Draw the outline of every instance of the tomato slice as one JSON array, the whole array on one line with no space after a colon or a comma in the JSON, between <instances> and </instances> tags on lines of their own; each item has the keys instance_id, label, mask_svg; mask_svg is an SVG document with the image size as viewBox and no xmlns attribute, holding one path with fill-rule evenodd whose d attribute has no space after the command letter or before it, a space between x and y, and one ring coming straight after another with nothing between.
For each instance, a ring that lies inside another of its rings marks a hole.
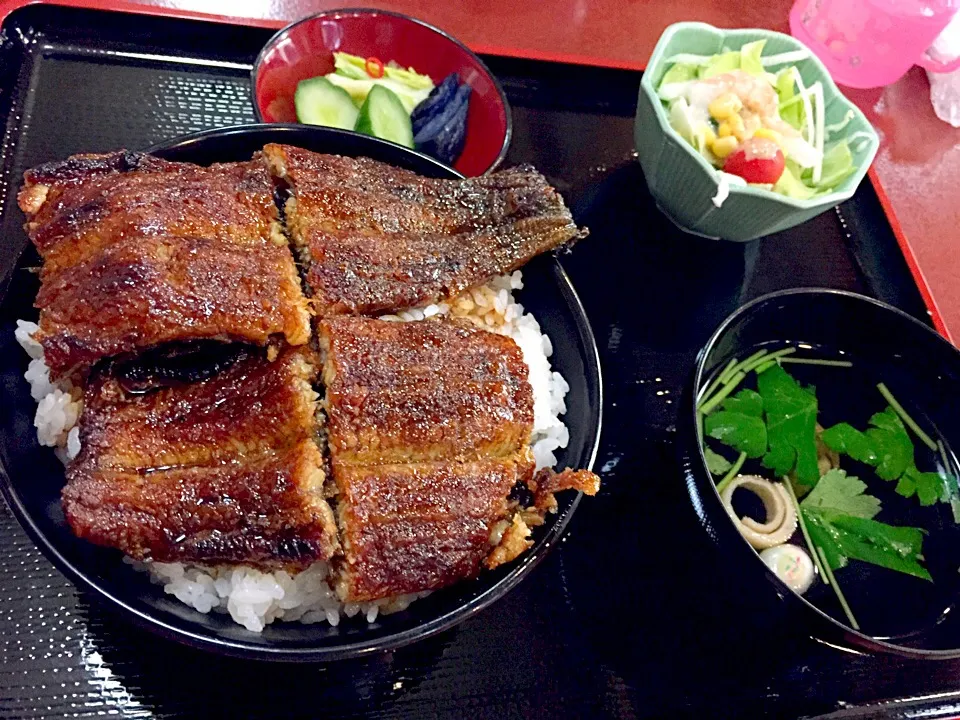
<instances>
[{"instance_id":1,"label":"tomato slice","mask_svg":"<svg viewBox=\"0 0 960 720\"><path fill-rule=\"evenodd\" d=\"M723 167L724 172L740 176L749 183L764 184L775 184L779 179L784 171L785 165L785 158L777 143L767 138L750 138L745 141L727 157Z\"/></svg>"},{"instance_id":2,"label":"tomato slice","mask_svg":"<svg viewBox=\"0 0 960 720\"><path fill-rule=\"evenodd\" d=\"M365 68L367 73L371 78L378 79L384 77L384 65L382 61L375 57L368 57L365 62Z\"/></svg>"}]
</instances>

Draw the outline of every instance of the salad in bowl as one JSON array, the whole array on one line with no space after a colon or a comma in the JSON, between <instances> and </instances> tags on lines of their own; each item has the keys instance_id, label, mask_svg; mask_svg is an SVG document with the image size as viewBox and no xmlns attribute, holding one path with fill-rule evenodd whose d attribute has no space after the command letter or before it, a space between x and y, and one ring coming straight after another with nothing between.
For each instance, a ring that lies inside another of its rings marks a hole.
<instances>
[{"instance_id":1,"label":"salad in bowl","mask_svg":"<svg viewBox=\"0 0 960 720\"><path fill-rule=\"evenodd\" d=\"M808 59L810 52L803 50L763 56L766 39L745 44L741 49L710 55L678 54L667 60L672 63L659 84L658 95L668 108L670 123L709 163L725 174L727 182L757 185L790 197L806 199L832 191L855 170L850 143L869 144L870 133L862 131L846 136L843 131L854 117L854 111L848 111L840 122L826 126L823 85L819 80L807 88L794 62Z\"/></svg>"},{"instance_id":2,"label":"salad in bowl","mask_svg":"<svg viewBox=\"0 0 960 720\"><path fill-rule=\"evenodd\" d=\"M819 60L795 38L764 30L721 30L702 23L679 23L669 27L659 41L642 80L635 132L638 153L649 188L662 210L684 229L704 236L741 241L750 240L797 225L849 198L865 175L879 144L877 134L857 107L844 98Z\"/></svg>"}]
</instances>

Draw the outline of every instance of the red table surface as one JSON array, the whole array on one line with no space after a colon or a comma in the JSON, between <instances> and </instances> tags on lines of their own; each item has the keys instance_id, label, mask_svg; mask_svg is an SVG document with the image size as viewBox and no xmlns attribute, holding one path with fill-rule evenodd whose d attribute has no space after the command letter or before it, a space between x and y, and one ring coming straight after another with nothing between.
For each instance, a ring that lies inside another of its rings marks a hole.
<instances>
[{"instance_id":1,"label":"red table surface","mask_svg":"<svg viewBox=\"0 0 960 720\"><path fill-rule=\"evenodd\" d=\"M728 0L722 3L705 0L542 0L524 3L511 0L397 0L393 2L332 0L51 0L60 4L204 17L276 28L315 11L353 5L389 9L419 17L453 34L478 52L639 69L643 68L661 32L670 23L685 20L699 20L723 27L760 27L787 32L787 16L792 0ZM960 252L954 250L952 237L960 226L960 132L937 119L932 110L925 73L916 67L903 80L883 90L847 91L881 133L882 143L870 174L938 329L954 341L960 341ZM0 0L1 15L32 0Z\"/></svg>"}]
</instances>

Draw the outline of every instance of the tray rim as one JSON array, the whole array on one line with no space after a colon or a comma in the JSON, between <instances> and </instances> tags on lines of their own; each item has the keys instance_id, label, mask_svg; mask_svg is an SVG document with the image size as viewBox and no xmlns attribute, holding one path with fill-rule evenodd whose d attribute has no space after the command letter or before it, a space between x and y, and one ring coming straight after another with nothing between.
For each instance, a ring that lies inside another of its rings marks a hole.
<instances>
[{"instance_id":1,"label":"tray rim","mask_svg":"<svg viewBox=\"0 0 960 720\"><path fill-rule=\"evenodd\" d=\"M36 5L85 9L179 19L272 29L284 26L287 22L256 18L244 18L172 8L150 6L122 0L5 0L0 0L0 29L5 25L9 15L20 9ZM937 330L949 338L939 312L911 248L889 200L876 174L875 168L871 167L868 173L884 212ZM629 71L643 71L644 64L640 63L561 53L548 53L490 45L470 44L471 49L480 54L546 62L563 63L608 69L619 69ZM903 700L937 700L946 695L958 695L960 691L929 696L904 695ZM889 701L879 701L875 704L851 705L849 709L885 706Z\"/></svg>"},{"instance_id":2,"label":"tray rim","mask_svg":"<svg viewBox=\"0 0 960 720\"><path fill-rule=\"evenodd\" d=\"M54 6L190 20L278 30L294 22L297 18L282 20L243 17L143 4L129 0L0 0L0 30L5 24L10 14L22 8L35 5ZM957 342L948 329L909 239L903 229L892 203L883 187L874 162L869 169L867 175L878 197L885 216L892 230L933 324L938 332L952 342ZM463 43L476 54L600 68L643 72L647 62L641 62L580 54L538 50L480 43Z\"/></svg>"}]
</instances>

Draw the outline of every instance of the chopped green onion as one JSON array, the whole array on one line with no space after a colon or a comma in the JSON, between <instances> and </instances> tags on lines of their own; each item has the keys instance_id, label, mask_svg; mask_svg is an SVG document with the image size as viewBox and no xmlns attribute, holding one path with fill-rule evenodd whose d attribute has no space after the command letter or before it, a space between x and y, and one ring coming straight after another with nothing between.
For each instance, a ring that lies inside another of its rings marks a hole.
<instances>
[{"instance_id":1,"label":"chopped green onion","mask_svg":"<svg viewBox=\"0 0 960 720\"><path fill-rule=\"evenodd\" d=\"M718 494L723 492L723 491L736 476L742 467L746 459L746 453L742 452L724 477L717 483L716 488Z\"/></svg>"},{"instance_id":2,"label":"chopped green onion","mask_svg":"<svg viewBox=\"0 0 960 720\"><path fill-rule=\"evenodd\" d=\"M839 367L843 367L848 368L853 366L852 361L842 360L812 359L804 358L792 358L786 357L778 360L783 363L788 363L812 365Z\"/></svg>"},{"instance_id":3,"label":"chopped green onion","mask_svg":"<svg viewBox=\"0 0 960 720\"><path fill-rule=\"evenodd\" d=\"M853 629L859 631L860 628L839 586L836 581L822 548L819 547L815 548L823 563L831 584L844 611Z\"/></svg>"},{"instance_id":4,"label":"chopped green onion","mask_svg":"<svg viewBox=\"0 0 960 720\"><path fill-rule=\"evenodd\" d=\"M884 383L879 383L877 387L881 394L887 401L901 419L917 436L927 447L933 451L937 451L937 445L919 426L897 401Z\"/></svg>"},{"instance_id":5,"label":"chopped green onion","mask_svg":"<svg viewBox=\"0 0 960 720\"><path fill-rule=\"evenodd\" d=\"M746 376L744 372L740 371L735 374L713 397L708 400L699 408L699 412L705 415L709 414L723 399L727 397Z\"/></svg>"}]
</instances>

